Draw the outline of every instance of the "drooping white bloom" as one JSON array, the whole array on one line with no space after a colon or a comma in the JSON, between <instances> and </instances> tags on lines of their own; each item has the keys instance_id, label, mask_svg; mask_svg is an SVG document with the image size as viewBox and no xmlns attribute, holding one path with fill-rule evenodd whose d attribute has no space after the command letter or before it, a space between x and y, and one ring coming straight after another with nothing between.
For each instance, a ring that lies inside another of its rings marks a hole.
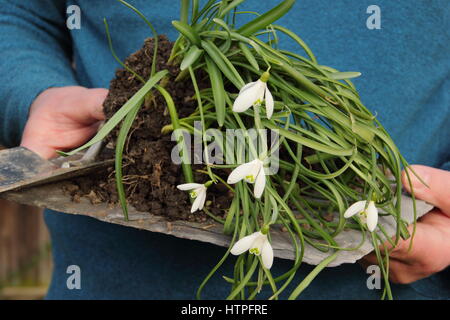
<instances>
[{"instance_id":1,"label":"drooping white bloom","mask_svg":"<svg viewBox=\"0 0 450 320\"><path fill-rule=\"evenodd\" d=\"M244 237L235 243L230 252L234 255L239 255L247 251L257 256L261 255L263 266L268 269L272 267L274 256L272 247L268 239L267 235L260 231L258 231L248 236Z\"/></svg>"},{"instance_id":2,"label":"drooping white bloom","mask_svg":"<svg viewBox=\"0 0 450 320\"><path fill-rule=\"evenodd\" d=\"M369 230L369 231L373 232L377 226L378 220L378 210L375 205L374 201L370 201L365 211L367 201L358 201L353 204L345 211L344 216L346 218L350 218L358 213L363 222L365 222Z\"/></svg>"},{"instance_id":3,"label":"drooping white bloom","mask_svg":"<svg viewBox=\"0 0 450 320\"><path fill-rule=\"evenodd\" d=\"M262 195L266 184L266 179L263 165L263 161L256 159L250 162L245 163L235 168L228 177L227 184L234 184L244 179L246 182L254 184L254 196L259 199Z\"/></svg>"},{"instance_id":4,"label":"drooping white bloom","mask_svg":"<svg viewBox=\"0 0 450 320\"><path fill-rule=\"evenodd\" d=\"M191 213L192 213L198 210L202 210L205 204L207 187L205 184L191 183L185 183L187 184L182 184L177 186L178 189L184 191L190 191L190 194L191 198L195 199L192 205L191 209Z\"/></svg>"},{"instance_id":5,"label":"drooping white bloom","mask_svg":"<svg viewBox=\"0 0 450 320\"><path fill-rule=\"evenodd\" d=\"M268 87L267 82L270 76L269 72L265 72L258 81L249 83L247 84L241 89L239 94L233 105L232 111L237 112L244 112L253 106L257 106L261 105L264 100L265 103L267 118L270 119L273 113L274 107L274 102L273 97Z\"/></svg>"}]
</instances>

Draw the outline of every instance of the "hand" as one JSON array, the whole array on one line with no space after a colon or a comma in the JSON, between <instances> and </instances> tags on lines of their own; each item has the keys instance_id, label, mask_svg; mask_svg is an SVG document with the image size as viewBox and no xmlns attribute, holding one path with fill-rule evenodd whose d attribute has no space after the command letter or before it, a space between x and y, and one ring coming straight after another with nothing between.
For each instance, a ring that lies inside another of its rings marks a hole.
<instances>
[{"instance_id":1,"label":"hand","mask_svg":"<svg viewBox=\"0 0 450 320\"><path fill-rule=\"evenodd\" d=\"M426 201L436 207L417 221L416 232L412 245L412 249L409 252L410 239L406 240L400 240L398 246L393 249L388 243L383 245L389 250L392 249L390 255L389 270L389 279L395 283L407 284L427 277L444 269L450 265L450 172L429 167L423 166L413 166L415 171L427 184L429 188L422 184L414 175L410 170L410 174L416 198ZM375 254L373 253L363 258L362 265L366 265L378 264ZM404 185L408 192L410 192L409 185L405 172L403 172L402 180ZM410 233L412 232L413 226L409 226ZM381 248L381 252L384 252L385 248Z\"/></svg>"},{"instance_id":2,"label":"hand","mask_svg":"<svg viewBox=\"0 0 450 320\"><path fill-rule=\"evenodd\" d=\"M37 97L30 107L29 116L22 138L21 145L35 152L44 158L48 159L56 156L56 150L69 150L77 147L85 142L96 133L99 125L104 118L102 105L109 91L105 89L88 89L83 87L71 86L72 87L51 88L44 91Z\"/></svg>"}]
</instances>

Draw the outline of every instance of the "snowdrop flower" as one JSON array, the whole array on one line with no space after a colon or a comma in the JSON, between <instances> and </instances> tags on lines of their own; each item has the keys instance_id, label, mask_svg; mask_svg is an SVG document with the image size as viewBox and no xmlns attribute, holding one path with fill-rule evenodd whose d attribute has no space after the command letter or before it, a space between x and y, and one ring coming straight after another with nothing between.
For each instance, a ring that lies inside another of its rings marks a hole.
<instances>
[{"instance_id":1,"label":"snowdrop flower","mask_svg":"<svg viewBox=\"0 0 450 320\"><path fill-rule=\"evenodd\" d=\"M268 90L267 82L270 76L269 72L265 72L258 81L249 83L244 86L241 90L237 98L234 103L232 110L235 112L244 112L252 106L260 106L265 99L265 101L267 118L270 119L273 113L274 107L274 102L273 97L269 89Z\"/></svg>"},{"instance_id":2,"label":"snowdrop flower","mask_svg":"<svg viewBox=\"0 0 450 320\"><path fill-rule=\"evenodd\" d=\"M370 232L374 231L377 225L378 221L378 210L375 205L374 201L369 201L366 211L365 209L367 201L359 201L353 204L345 211L344 216L345 218L349 218L359 213L361 220L366 223L368 228Z\"/></svg>"},{"instance_id":3,"label":"snowdrop flower","mask_svg":"<svg viewBox=\"0 0 450 320\"><path fill-rule=\"evenodd\" d=\"M263 161L256 159L252 161L241 165L234 169L229 176L227 182L229 184L234 184L242 180L244 180L249 183L255 184L254 189L254 196L259 199L262 195L266 184L266 179L263 165Z\"/></svg>"},{"instance_id":4,"label":"snowdrop flower","mask_svg":"<svg viewBox=\"0 0 450 320\"><path fill-rule=\"evenodd\" d=\"M270 269L272 266L274 257L273 254L273 250L267 236L269 229L268 227L264 227L259 231L254 233L248 236L244 237L235 243L230 252L234 255L239 255L247 251L257 256L261 256L263 265L266 269Z\"/></svg>"},{"instance_id":5,"label":"snowdrop flower","mask_svg":"<svg viewBox=\"0 0 450 320\"><path fill-rule=\"evenodd\" d=\"M177 186L178 189L184 191L190 191L190 194L191 198L195 199L192 205L191 209L191 213L193 213L198 210L202 210L205 204L207 187L209 186L207 182L207 184L189 183L185 183L187 184L182 184Z\"/></svg>"}]
</instances>

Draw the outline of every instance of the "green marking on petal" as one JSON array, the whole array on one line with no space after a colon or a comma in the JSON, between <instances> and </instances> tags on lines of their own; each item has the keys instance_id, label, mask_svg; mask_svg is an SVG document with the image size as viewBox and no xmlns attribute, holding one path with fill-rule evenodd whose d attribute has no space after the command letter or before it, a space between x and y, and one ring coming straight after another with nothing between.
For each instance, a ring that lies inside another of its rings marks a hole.
<instances>
[{"instance_id":1,"label":"green marking on petal","mask_svg":"<svg viewBox=\"0 0 450 320\"><path fill-rule=\"evenodd\" d=\"M255 107L260 107L262 105L262 101L263 100L259 99L255 101L254 104Z\"/></svg>"},{"instance_id":2,"label":"green marking on petal","mask_svg":"<svg viewBox=\"0 0 450 320\"><path fill-rule=\"evenodd\" d=\"M191 191L190 193L190 197L193 199L195 199L198 195L195 191Z\"/></svg>"},{"instance_id":3,"label":"green marking on petal","mask_svg":"<svg viewBox=\"0 0 450 320\"><path fill-rule=\"evenodd\" d=\"M252 183L256 182L255 181L255 177L253 175L249 175L245 177L246 181Z\"/></svg>"},{"instance_id":4,"label":"green marking on petal","mask_svg":"<svg viewBox=\"0 0 450 320\"><path fill-rule=\"evenodd\" d=\"M249 251L250 253L255 255L259 255L260 253L258 248L251 248Z\"/></svg>"}]
</instances>

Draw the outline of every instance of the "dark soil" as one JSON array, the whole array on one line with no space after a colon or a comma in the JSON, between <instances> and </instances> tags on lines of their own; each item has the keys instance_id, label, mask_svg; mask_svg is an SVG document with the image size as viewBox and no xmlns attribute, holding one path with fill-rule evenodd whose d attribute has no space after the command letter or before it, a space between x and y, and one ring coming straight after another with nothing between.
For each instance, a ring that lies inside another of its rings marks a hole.
<instances>
[{"instance_id":1,"label":"dark soil","mask_svg":"<svg viewBox=\"0 0 450 320\"><path fill-rule=\"evenodd\" d=\"M127 195L128 203L140 211L166 216L170 220L184 220L202 222L207 220L208 216L202 212L190 213L189 193L177 190L176 186L184 182L181 166L173 164L170 157L174 143L169 135L162 135L161 130L164 126L171 123L164 99L154 89L152 99L148 99L142 107L130 131L130 136L125 147L123 166L123 179ZM175 77L179 74L179 68L166 64L173 44L166 37L160 36L156 71L167 69L170 73L170 78L164 86L168 92L172 95L180 117L185 117L194 111L197 103L193 100L194 90L189 78L185 81L174 82ZM88 197L93 204L102 202L113 203L118 203L115 179L114 168L110 168L105 171L92 176L79 178L65 188L75 202L81 197ZM108 119L130 98L142 87L142 83L129 72L120 68L116 73L116 77L111 81L109 94L104 104L105 115ZM150 77L151 63L153 55L153 39L147 39L142 49L128 57L124 63L146 80ZM208 209L217 216L223 216L228 208L231 196L225 186L218 185L209 187L207 202ZM106 146L101 156L104 159L114 158L115 141L120 128L116 128L107 138ZM196 174L195 182L205 182L209 179L206 175ZM209 80L203 76L203 81Z\"/></svg>"}]
</instances>

